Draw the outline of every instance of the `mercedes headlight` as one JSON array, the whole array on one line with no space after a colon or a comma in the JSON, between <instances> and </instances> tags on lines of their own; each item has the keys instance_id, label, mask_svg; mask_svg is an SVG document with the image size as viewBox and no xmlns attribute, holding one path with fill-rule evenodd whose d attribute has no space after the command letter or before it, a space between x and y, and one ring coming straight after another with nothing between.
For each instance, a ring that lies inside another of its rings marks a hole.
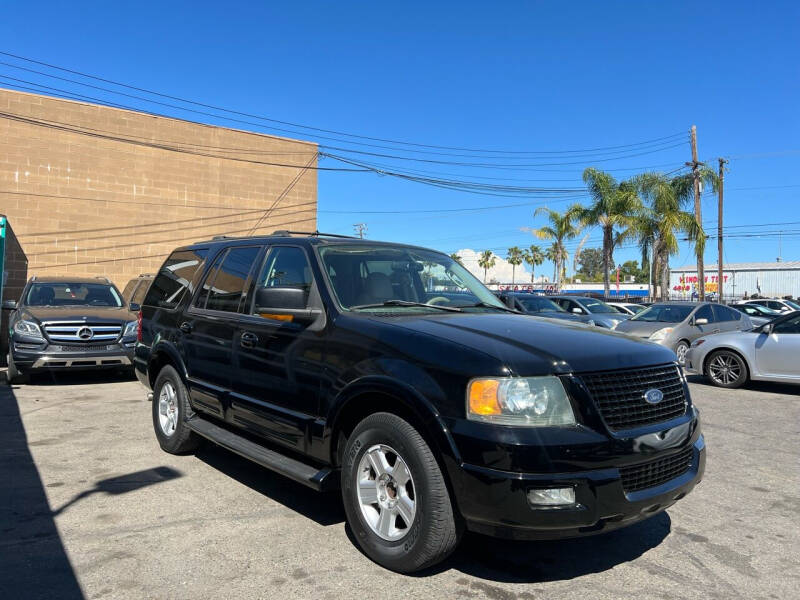
<instances>
[{"instance_id":1,"label":"mercedes headlight","mask_svg":"<svg viewBox=\"0 0 800 600\"><path fill-rule=\"evenodd\" d=\"M123 337L132 337L137 335L138 321L133 320L127 323L124 330Z\"/></svg>"},{"instance_id":2,"label":"mercedes headlight","mask_svg":"<svg viewBox=\"0 0 800 600\"><path fill-rule=\"evenodd\" d=\"M659 341L663 340L673 331L673 327L665 327L654 332L649 336L649 340L654 341Z\"/></svg>"},{"instance_id":3,"label":"mercedes headlight","mask_svg":"<svg viewBox=\"0 0 800 600\"><path fill-rule=\"evenodd\" d=\"M541 377L481 378L471 380L467 389L467 419L506 425L529 426L567 426L576 424L574 413L565 390L559 378L554 376Z\"/></svg>"},{"instance_id":4,"label":"mercedes headlight","mask_svg":"<svg viewBox=\"0 0 800 600\"><path fill-rule=\"evenodd\" d=\"M38 324L31 321L21 320L16 322L13 329L14 333L32 338L44 339Z\"/></svg>"}]
</instances>

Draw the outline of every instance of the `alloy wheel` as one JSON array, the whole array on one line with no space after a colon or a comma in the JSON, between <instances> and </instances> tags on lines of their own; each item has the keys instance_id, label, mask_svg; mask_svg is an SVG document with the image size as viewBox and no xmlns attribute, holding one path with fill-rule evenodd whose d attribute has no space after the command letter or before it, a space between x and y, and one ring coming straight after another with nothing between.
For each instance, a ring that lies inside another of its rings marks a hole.
<instances>
[{"instance_id":1,"label":"alloy wheel","mask_svg":"<svg viewBox=\"0 0 800 600\"><path fill-rule=\"evenodd\" d=\"M177 394L173 385L168 380L162 387L158 398L159 406L159 422L162 432L168 437L172 436L176 429L178 421Z\"/></svg>"},{"instance_id":2,"label":"alloy wheel","mask_svg":"<svg viewBox=\"0 0 800 600\"><path fill-rule=\"evenodd\" d=\"M369 448L361 458L356 474L356 485L359 503L362 515L372 531L384 540L395 541L402 539L410 530L415 518L417 502L413 478L406 462L395 450L383 443Z\"/></svg>"},{"instance_id":3,"label":"alloy wheel","mask_svg":"<svg viewBox=\"0 0 800 600\"><path fill-rule=\"evenodd\" d=\"M729 385L740 379L742 372L742 366L739 360L732 355L727 353L715 355L709 363L708 369L709 375L716 383L724 385Z\"/></svg>"}]
</instances>

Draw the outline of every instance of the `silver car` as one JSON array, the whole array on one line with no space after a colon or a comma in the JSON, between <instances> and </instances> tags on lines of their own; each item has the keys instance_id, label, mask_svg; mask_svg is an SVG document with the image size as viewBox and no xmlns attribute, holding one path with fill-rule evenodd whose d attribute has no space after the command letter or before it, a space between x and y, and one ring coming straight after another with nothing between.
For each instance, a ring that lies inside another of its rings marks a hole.
<instances>
[{"instance_id":1,"label":"silver car","mask_svg":"<svg viewBox=\"0 0 800 600\"><path fill-rule=\"evenodd\" d=\"M670 348L676 353L679 364L685 364L685 358L692 342L701 337L723 332L753 329L753 325L748 316L740 312L716 303L665 302L651 305L650 307L618 325L615 331L647 339Z\"/></svg>"},{"instance_id":2,"label":"silver car","mask_svg":"<svg viewBox=\"0 0 800 600\"><path fill-rule=\"evenodd\" d=\"M686 357L685 371L704 375L715 385L728 388L735 388L744 384L748 379L800 384L800 313L794 312L776 319L752 331L734 332L695 339Z\"/></svg>"},{"instance_id":3,"label":"silver car","mask_svg":"<svg viewBox=\"0 0 800 600\"><path fill-rule=\"evenodd\" d=\"M590 315L595 325L609 329L615 329L619 323L627 319L627 315L621 313L604 302L591 297L563 295L548 297L554 302L570 313L581 316Z\"/></svg>"}]
</instances>

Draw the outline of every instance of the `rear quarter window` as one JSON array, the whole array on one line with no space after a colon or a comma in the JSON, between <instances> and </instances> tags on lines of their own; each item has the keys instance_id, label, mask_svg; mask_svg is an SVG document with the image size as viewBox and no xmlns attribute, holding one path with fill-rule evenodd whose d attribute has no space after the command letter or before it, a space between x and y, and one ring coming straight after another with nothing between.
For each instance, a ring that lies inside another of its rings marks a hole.
<instances>
[{"instance_id":1,"label":"rear quarter window","mask_svg":"<svg viewBox=\"0 0 800 600\"><path fill-rule=\"evenodd\" d=\"M144 299L144 305L168 308L175 308L179 304L187 289L191 289L192 281L208 252L208 248L200 248L173 252L167 259L150 286Z\"/></svg>"}]
</instances>

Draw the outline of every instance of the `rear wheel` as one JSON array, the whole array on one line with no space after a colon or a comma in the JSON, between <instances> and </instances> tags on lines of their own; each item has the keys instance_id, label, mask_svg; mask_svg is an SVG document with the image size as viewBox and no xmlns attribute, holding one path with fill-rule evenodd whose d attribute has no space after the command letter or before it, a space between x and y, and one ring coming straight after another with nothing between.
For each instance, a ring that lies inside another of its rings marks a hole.
<instances>
[{"instance_id":1,"label":"rear wheel","mask_svg":"<svg viewBox=\"0 0 800 600\"><path fill-rule=\"evenodd\" d=\"M713 384L720 387L729 388L737 388L742 386L748 379L748 374L747 367L743 359L737 354L728 350L720 350L711 354L706 363L706 374Z\"/></svg>"},{"instance_id":2,"label":"rear wheel","mask_svg":"<svg viewBox=\"0 0 800 600\"><path fill-rule=\"evenodd\" d=\"M443 475L429 446L414 427L396 415L388 413L375 413L359 423L347 441L342 468L342 494L348 522L359 545L367 556L388 569L405 573L413 572L440 562L456 548L461 533Z\"/></svg>"},{"instance_id":3,"label":"rear wheel","mask_svg":"<svg viewBox=\"0 0 800 600\"><path fill-rule=\"evenodd\" d=\"M176 370L169 365L162 368L157 377L153 389L152 416L155 433L162 450L174 454L181 454L190 452L197 448L199 441L198 436L187 427L186 420L194 414L189 404L187 390Z\"/></svg>"}]
</instances>

